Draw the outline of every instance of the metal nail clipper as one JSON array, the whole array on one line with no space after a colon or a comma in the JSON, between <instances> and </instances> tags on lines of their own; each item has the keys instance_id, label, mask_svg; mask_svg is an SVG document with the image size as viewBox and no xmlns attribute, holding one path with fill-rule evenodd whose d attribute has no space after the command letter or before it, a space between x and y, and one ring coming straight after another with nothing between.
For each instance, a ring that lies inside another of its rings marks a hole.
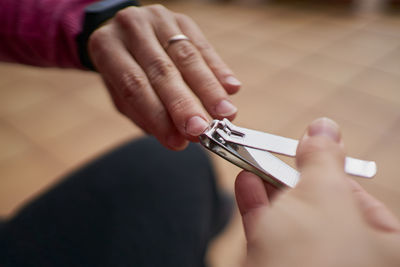
<instances>
[{"instance_id":1,"label":"metal nail clipper","mask_svg":"<svg viewBox=\"0 0 400 267\"><path fill-rule=\"evenodd\" d=\"M221 120L214 120L207 129L200 137L200 143L208 149L239 167L254 173L273 185L277 187L295 187L299 180L300 176L299 172L278 158L270 153L276 153L292 157L296 156L296 150L299 142L296 140L267 133L244 128L236 126L226 119ZM345 157L345 172L349 174L365 178L370 178L374 177L377 171L376 163L372 161L367 161L349 157Z\"/></svg>"}]
</instances>

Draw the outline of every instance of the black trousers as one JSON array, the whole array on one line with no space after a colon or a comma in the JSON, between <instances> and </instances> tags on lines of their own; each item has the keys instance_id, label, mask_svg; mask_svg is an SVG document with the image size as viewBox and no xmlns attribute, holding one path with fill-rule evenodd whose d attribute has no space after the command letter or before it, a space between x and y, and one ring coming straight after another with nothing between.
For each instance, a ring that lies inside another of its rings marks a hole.
<instances>
[{"instance_id":1,"label":"black trousers","mask_svg":"<svg viewBox=\"0 0 400 267\"><path fill-rule=\"evenodd\" d=\"M183 152L174 152L161 147L155 139L146 138L124 145L74 173L44 194L22 208L15 217L2 223L0 227L0 266L172 266L177 267L204 266L204 256L208 243L227 221L229 216L229 208L217 190L212 167L206 153L197 145L192 144Z\"/></svg>"}]
</instances>

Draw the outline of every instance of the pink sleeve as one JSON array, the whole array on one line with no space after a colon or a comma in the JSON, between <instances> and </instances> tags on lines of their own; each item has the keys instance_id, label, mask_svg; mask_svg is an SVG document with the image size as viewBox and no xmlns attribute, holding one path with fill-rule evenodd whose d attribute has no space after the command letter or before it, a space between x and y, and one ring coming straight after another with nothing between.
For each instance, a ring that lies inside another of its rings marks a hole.
<instances>
[{"instance_id":1,"label":"pink sleeve","mask_svg":"<svg viewBox=\"0 0 400 267\"><path fill-rule=\"evenodd\" d=\"M83 68L79 60L77 47L75 39L77 35L81 30L85 6L97 0L0 0L0 61L15 62L39 66L47 66L66 67Z\"/></svg>"}]
</instances>

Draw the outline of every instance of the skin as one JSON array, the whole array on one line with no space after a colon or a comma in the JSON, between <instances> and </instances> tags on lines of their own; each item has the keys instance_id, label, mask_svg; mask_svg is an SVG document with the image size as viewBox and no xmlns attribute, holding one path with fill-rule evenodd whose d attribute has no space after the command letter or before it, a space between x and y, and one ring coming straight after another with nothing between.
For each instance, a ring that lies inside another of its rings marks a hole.
<instances>
[{"instance_id":1,"label":"skin","mask_svg":"<svg viewBox=\"0 0 400 267\"><path fill-rule=\"evenodd\" d=\"M344 159L345 155L338 127L334 122L328 119L320 119L313 122L308 128L299 145L297 153L297 164L301 173L301 179L295 189L279 191L264 183L260 178L249 172L243 172L238 175L235 186L236 196L243 222L247 241L247 256L245 266L251 267L264 266L305 266L309 267L318 266L328 267L333 266L347 267L345 266L400 266L400 256L398 252L400 247L400 224L396 217L380 202L370 195L357 183L344 173Z\"/></svg>"},{"instance_id":2,"label":"skin","mask_svg":"<svg viewBox=\"0 0 400 267\"><path fill-rule=\"evenodd\" d=\"M185 148L189 141L197 141L197 137L206 129L209 123L209 117L220 119L224 118L233 119L238 109L229 101L229 95L237 92L240 87L240 83L208 42L196 24L187 16L172 12L159 4L140 7L129 7L118 12L115 17L94 32L91 36L88 43L88 49L93 63L101 75L118 110L129 118L146 132L155 136L162 144L171 149L178 150ZM176 34L183 34L189 37L190 41L183 40L175 42L166 47L169 39Z\"/></svg>"}]
</instances>

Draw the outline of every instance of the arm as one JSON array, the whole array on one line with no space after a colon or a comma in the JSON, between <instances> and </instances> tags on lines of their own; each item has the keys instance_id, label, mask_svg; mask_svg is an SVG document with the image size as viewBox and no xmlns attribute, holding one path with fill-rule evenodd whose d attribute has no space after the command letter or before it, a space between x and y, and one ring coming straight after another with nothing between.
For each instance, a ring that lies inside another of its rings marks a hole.
<instances>
[{"instance_id":1,"label":"arm","mask_svg":"<svg viewBox=\"0 0 400 267\"><path fill-rule=\"evenodd\" d=\"M0 5L0 61L15 62L32 65L47 67L53 66L62 67L66 67L83 68L78 56L76 40L76 37L81 30L84 13L84 8L96 0L1 0Z\"/></svg>"},{"instance_id":2,"label":"arm","mask_svg":"<svg viewBox=\"0 0 400 267\"><path fill-rule=\"evenodd\" d=\"M122 8L99 27L91 27L88 32L84 20L84 8L96 0L0 0L0 60L40 66L50 66L84 68L93 65L102 77L118 110L129 118L146 132L155 136L162 144L171 149L180 150L185 148L189 141L197 141L200 134L208 127L209 116L220 119L224 118L233 119L236 115L237 109L231 102L228 96L237 92L241 84L209 43L199 28L189 17L169 10L161 5ZM186 41L174 42L167 46L171 38L178 35L187 35ZM79 35L82 29L86 35Z\"/></svg>"}]
</instances>

